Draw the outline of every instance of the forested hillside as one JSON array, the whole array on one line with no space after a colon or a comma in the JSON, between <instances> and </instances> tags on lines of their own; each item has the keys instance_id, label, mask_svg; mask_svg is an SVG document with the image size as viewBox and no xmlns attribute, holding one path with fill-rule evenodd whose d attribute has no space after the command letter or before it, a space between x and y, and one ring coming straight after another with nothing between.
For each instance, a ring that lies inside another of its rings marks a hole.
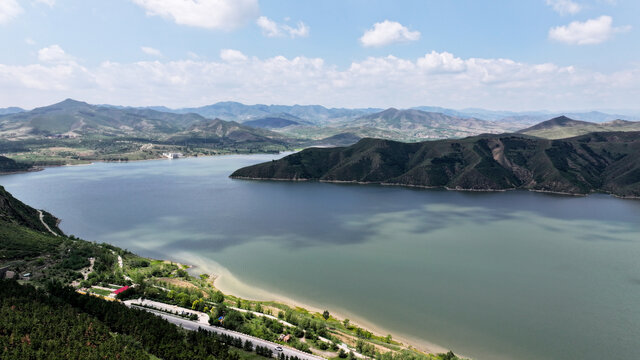
<instances>
[{"instance_id":1,"label":"forested hillside","mask_svg":"<svg viewBox=\"0 0 640 360\"><path fill-rule=\"evenodd\" d=\"M590 134L569 139L549 140L520 135L486 135L457 140L443 140L410 144L378 139L364 139L351 147L330 149L310 148L279 160L239 169L232 174L233 178L356 182L429 187L441 187L463 190L493 190L524 189L575 194L587 194L593 192L603 192L625 197L640 197L640 132L607 132Z\"/></svg>"}]
</instances>

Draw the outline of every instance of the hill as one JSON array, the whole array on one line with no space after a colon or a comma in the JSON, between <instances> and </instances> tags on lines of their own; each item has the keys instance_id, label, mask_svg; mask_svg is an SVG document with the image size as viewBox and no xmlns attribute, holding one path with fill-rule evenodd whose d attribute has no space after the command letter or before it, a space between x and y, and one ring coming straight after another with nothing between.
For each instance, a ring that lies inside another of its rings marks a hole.
<instances>
[{"instance_id":1,"label":"hill","mask_svg":"<svg viewBox=\"0 0 640 360\"><path fill-rule=\"evenodd\" d=\"M265 129L254 128L231 121L226 121L219 119L207 120L193 124L183 131L170 136L167 141L176 143L187 142L192 144L213 145L217 147L233 146L238 147L251 147L256 148L273 145L277 147L286 148L288 139L285 136Z\"/></svg>"},{"instance_id":2,"label":"hill","mask_svg":"<svg viewBox=\"0 0 640 360\"><path fill-rule=\"evenodd\" d=\"M405 143L376 139L364 139L349 147L343 148L321 149L317 148L307 149L279 160L239 169L232 174L231 178L264 179L309 180L387 184L426 187L441 187L460 190L495 190L524 189L573 194L587 194L593 192L603 192L625 197L640 197L640 132L609 132L605 133L595 133L568 139L550 140L512 134L475 136L459 140L445 140L416 143Z\"/></svg>"},{"instance_id":3,"label":"hill","mask_svg":"<svg viewBox=\"0 0 640 360\"><path fill-rule=\"evenodd\" d=\"M43 217L42 222L40 218L40 212L16 199L1 186L0 187L0 220L6 223L12 223L20 225L39 232L49 234L49 231L46 226L50 229L59 234L63 233L58 227L58 220L50 214L45 211L42 211Z\"/></svg>"},{"instance_id":4,"label":"hill","mask_svg":"<svg viewBox=\"0 0 640 360\"><path fill-rule=\"evenodd\" d=\"M246 121L242 125L258 128L278 129L284 127L301 125L301 123L297 121L280 117L265 117L263 118Z\"/></svg>"},{"instance_id":5,"label":"hill","mask_svg":"<svg viewBox=\"0 0 640 360\"><path fill-rule=\"evenodd\" d=\"M14 138L21 138L49 136L60 136L77 137L89 135L114 136L139 136L146 137L172 133L180 130L196 122L206 120L201 116L194 114L175 114L146 109L126 108L120 108L91 105L84 102L68 99L59 103L25 112L5 116L0 119L0 136Z\"/></svg>"},{"instance_id":6,"label":"hill","mask_svg":"<svg viewBox=\"0 0 640 360\"><path fill-rule=\"evenodd\" d=\"M93 105L69 99L59 103L25 112L0 117L0 153L6 154L15 160L34 165L55 165L79 163L96 160L121 161L160 158L164 152L177 152L189 155L247 152L267 152L288 150L290 140L282 135L217 119L211 120L193 113L180 114L164 112L148 109Z\"/></svg>"},{"instance_id":7,"label":"hill","mask_svg":"<svg viewBox=\"0 0 640 360\"><path fill-rule=\"evenodd\" d=\"M500 133L517 130L518 126L511 124L486 121L473 118L463 118L435 112L427 112L413 109L405 110L400 110L393 108L376 113L363 116L355 120L344 123L345 127L371 128L402 133L405 139L394 139L412 141L428 139L436 139L462 137L487 133Z\"/></svg>"},{"instance_id":8,"label":"hill","mask_svg":"<svg viewBox=\"0 0 640 360\"><path fill-rule=\"evenodd\" d=\"M615 120L601 123L597 123L574 120L565 116L561 116L543 122L528 128L518 131L518 133L549 139L556 139L565 138L588 134L594 132L638 131L640 131L640 122L621 120Z\"/></svg>"},{"instance_id":9,"label":"hill","mask_svg":"<svg viewBox=\"0 0 640 360\"><path fill-rule=\"evenodd\" d=\"M353 119L365 114L379 111L379 109L359 109L329 108L319 105L266 105L262 104L248 105L236 102L219 102L214 104L198 107L175 109L160 108L177 113L196 113L208 118L219 118L241 122L272 116L283 113L289 114L314 124L323 124L334 121Z\"/></svg>"},{"instance_id":10,"label":"hill","mask_svg":"<svg viewBox=\"0 0 640 360\"><path fill-rule=\"evenodd\" d=\"M24 109L17 107L8 107L6 108L0 108L0 116L17 113L26 111Z\"/></svg>"},{"instance_id":11,"label":"hill","mask_svg":"<svg viewBox=\"0 0 640 360\"><path fill-rule=\"evenodd\" d=\"M5 173L9 173L25 171L30 170L33 166L23 163L19 163L12 159L0 155L0 174Z\"/></svg>"}]
</instances>

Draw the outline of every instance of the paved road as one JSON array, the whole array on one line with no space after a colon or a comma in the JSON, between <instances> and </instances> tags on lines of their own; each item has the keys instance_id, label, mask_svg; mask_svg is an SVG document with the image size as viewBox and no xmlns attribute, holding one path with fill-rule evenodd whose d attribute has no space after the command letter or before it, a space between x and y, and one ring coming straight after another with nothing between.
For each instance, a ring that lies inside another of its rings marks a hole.
<instances>
[{"instance_id":1,"label":"paved road","mask_svg":"<svg viewBox=\"0 0 640 360\"><path fill-rule=\"evenodd\" d=\"M209 331L221 334L226 334L231 336L238 337L245 341L249 340L253 343L254 347L257 345L266 347L272 350L275 358L280 352L274 349L281 345L248 335L222 328L203 324L200 322L196 322L159 311L140 307L136 307L151 312L163 318L172 323L189 330L196 330L199 328ZM282 346L283 350L282 353L290 357L296 356L303 360L323 360L324 358L306 353L295 349L284 346ZM136 304L124 302L128 306L134 306Z\"/></svg>"}]
</instances>

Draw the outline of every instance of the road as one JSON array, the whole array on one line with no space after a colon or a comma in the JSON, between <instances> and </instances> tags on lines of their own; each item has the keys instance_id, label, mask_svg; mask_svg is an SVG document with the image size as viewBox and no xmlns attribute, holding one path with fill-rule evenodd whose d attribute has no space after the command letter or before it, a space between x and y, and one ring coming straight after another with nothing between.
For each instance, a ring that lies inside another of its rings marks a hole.
<instances>
[{"instance_id":1,"label":"road","mask_svg":"<svg viewBox=\"0 0 640 360\"><path fill-rule=\"evenodd\" d=\"M49 232L55 236L59 236L59 234L58 234L52 230L44 220L44 216L41 210L37 210L39 214L39 218L41 222L46 228Z\"/></svg>"},{"instance_id":2,"label":"road","mask_svg":"<svg viewBox=\"0 0 640 360\"><path fill-rule=\"evenodd\" d=\"M182 327L182 328L195 331L199 328L220 334L224 334L240 338L244 341L252 341L254 348L256 345L266 347L272 350L275 358L280 352L274 349L280 345L283 349L282 353L287 356L291 357L295 356L303 360L323 360L324 358L310 354L272 342L234 331L222 328L204 324L200 320L197 322L186 319L159 311L135 306L134 302L128 301L125 305L145 310L163 318L172 323Z\"/></svg>"},{"instance_id":3,"label":"road","mask_svg":"<svg viewBox=\"0 0 640 360\"><path fill-rule=\"evenodd\" d=\"M117 259L118 263L120 269L123 270L123 266L123 260L121 256L119 255L117 255ZM123 271L123 275L124 279L133 282L133 279L126 275ZM111 252L115 255L116 255L115 251L111 250Z\"/></svg>"}]
</instances>

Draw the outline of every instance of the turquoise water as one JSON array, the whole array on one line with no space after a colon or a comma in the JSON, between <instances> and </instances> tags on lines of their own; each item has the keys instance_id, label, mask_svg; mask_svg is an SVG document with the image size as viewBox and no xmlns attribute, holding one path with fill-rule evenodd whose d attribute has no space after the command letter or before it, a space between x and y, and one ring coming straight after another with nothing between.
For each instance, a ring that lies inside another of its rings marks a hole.
<instances>
[{"instance_id":1,"label":"turquoise water","mask_svg":"<svg viewBox=\"0 0 640 360\"><path fill-rule=\"evenodd\" d=\"M471 193L374 186L231 180L227 175L239 167L273 159L272 155L230 156L54 168L42 172L0 176L0 184L26 203L50 211L62 219L61 229L91 241L108 242L148 256L196 264L199 269L221 274L220 286L245 296L263 298L278 295L323 309L329 309L415 341L428 341L476 359L640 359L640 201L620 200L606 196L566 197L524 192Z\"/></svg>"}]
</instances>

